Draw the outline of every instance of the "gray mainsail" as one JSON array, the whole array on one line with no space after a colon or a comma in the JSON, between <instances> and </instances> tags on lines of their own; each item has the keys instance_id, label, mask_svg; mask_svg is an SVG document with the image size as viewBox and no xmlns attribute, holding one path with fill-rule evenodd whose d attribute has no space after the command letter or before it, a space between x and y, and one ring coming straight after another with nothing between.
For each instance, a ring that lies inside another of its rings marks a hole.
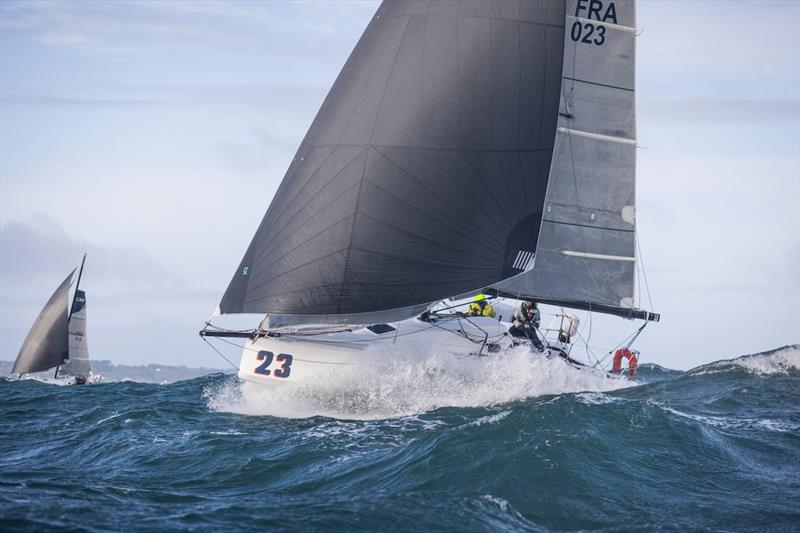
<instances>
[{"instance_id":1,"label":"gray mainsail","mask_svg":"<svg viewBox=\"0 0 800 533\"><path fill-rule=\"evenodd\" d=\"M491 284L520 272L519 267L530 263L539 234L557 130L565 37L565 3L545 0L493 1L422 1L401 0L382 3L338 77L302 143L219 305L222 313L259 313L332 323L357 315L362 322L377 311L401 319L419 312L420 305Z\"/></svg>"},{"instance_id":2,"label":"gray mainsail","mask_svg":"<svg viewBox=\"0 0 800 533\"><path fill-rule=\"evenodd\" d=\"M558 123L541 228L534 258L521 274L495 284L491 288L501 294L518 298L529 297L542 302L593 310L635 318L656 318L652 314L634 309L635 254L635 169L636 147L635 114L635 0L594 1L568 0Z\"/></svg>"},{"instance_id":3,"label":"gray mainsail","mask_svg":"<svg viewBox=\"0 0 800 533\"><path fill-rule=\"evenodd\" d=\"M68 318L67 311L70 282L76 270L73 270L55 291L39 314L24 341L13 366L12 373L19 375L47 370L62 364L67 360L69 352L68 339Z\"/></svg>"},{"instance_id":4,"label":"gray mainsail","mask_svg":"<svg viewBox=\"0 0 800 533\"><path fill-rule=\"evenodd\" d=\"M91 363L87 344L86 329L86 296L84 291L80 290L76 290L69 322L68 332L69 332L68 352L69 360L62 368L63 371L71 375L86 378L91 374Z\"/></svg>"}]
</instances>

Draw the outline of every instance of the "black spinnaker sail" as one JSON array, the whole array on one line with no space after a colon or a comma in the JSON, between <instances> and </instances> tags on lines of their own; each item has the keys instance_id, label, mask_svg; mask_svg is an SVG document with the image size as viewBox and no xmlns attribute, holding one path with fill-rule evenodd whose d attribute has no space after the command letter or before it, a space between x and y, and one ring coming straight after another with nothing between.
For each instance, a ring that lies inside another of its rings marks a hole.
<instances>
[{"instance_id":1,"label":"black spinnaker sail","mask_svg":"<svg viewBox=\"0 0 800 533\"><path fill-rule=\"evenodd\" d=\"M268 313L274 315L312 315L321 322L343 322L354 315L384 313L411 316L423 305L515 275L520 251L532 252L538 235L556 131L563 51L565 6L562 2L419 2L383 2L349 58L309 130L221 302L221 313Z\"/></svg>"}]
</instances>

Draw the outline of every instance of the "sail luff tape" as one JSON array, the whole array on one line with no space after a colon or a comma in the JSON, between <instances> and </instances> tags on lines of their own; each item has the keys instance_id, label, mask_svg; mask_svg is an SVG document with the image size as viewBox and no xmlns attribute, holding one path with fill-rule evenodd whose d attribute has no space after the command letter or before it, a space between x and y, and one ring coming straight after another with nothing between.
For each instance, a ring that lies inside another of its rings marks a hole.
<instances>
[{"instance_id":1,"label":"sail luff tape","mask_svg":"<svg viewBox=\"0 0 800 533\"><path fill-rule=\"evenodd\" d=\"M635 257L620 256L599 254L593 253L583 252L579 252L566 250L561 252L568 256L585 258L606 260L617 261L626 261L635 262Z\"/></svg>"},{"instance_id":2,"label":"sail luff tape","mask_svg":"<svg viewBox=\"0 0 800 533\"><path fill-rule=\"evenodd\" d=\"M631 32L635 34L637 30L635 27L627 26L603 21L599 22L597 20L571 15L567 15L566 18L573 21L577 20L610 27L614 29Z\"/></svg>"},{"instance_id":3,"label":"sail luff tape","mask_svg":"<svg viewBox=\"0 0 800 533\"><path fill-rule=\"evenodd\" d=\"M562 127L558 127L558 131L568 134L601 140L620 143L636 145L637 143L636 139L631 139L600 134L594 133Z\"/></svg>"}]
</instances>

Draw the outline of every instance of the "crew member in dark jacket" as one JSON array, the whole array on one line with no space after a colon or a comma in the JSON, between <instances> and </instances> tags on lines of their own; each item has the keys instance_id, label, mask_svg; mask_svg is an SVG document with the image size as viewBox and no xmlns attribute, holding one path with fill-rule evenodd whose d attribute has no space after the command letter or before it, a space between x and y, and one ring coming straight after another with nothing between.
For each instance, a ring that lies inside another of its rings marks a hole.
<instances>
[{"instance_id":1,"label":"crew member in dark jacket","mask_svg":"<svg viewBox=\"0 0 800 533\"><path fill-rule=\"evenodd\" d=\"M544 351L544 347L536 331L540 324L540 312L536 303L532 300L524 300L519 307L514 313L513 324L509 329L509 333L514 337L526 338L530 339L536 348L540 351Z\"/></svg>"}]
</instances>

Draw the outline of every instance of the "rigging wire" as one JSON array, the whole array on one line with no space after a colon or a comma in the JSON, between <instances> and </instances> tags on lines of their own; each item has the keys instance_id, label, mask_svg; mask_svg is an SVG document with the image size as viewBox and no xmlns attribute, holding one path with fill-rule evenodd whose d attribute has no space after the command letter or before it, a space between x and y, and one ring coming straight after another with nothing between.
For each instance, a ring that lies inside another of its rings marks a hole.
<instances>
[{"instance_id":1,"label":"rigging wire","mask_svg":"<svg viewBox=\"0 0 800 533\"><path fill-rule=\"evenodd\" d=\"M234 364L223 354L214 346L205 338L207 337L202 336L201 338L223 359L233 368L238 372L239 371L239 367Z\"/></svg>"},{"instance_id":2,"label":"rigging wire","mask_svg":"<svg viewBox=\"0 0 800 533\"><path fill-rule=\"evenodd\" d=\"M638 253L639 259L639 263L641 264L642 278L643 278L647 296L648 298L648 303L651 310L655 308L654 307L649 288L649 285L646 276L646 270L640 243L638 238L638 234L634 234L635 236L635 241Z\"/></svg>"}]
</instances>

